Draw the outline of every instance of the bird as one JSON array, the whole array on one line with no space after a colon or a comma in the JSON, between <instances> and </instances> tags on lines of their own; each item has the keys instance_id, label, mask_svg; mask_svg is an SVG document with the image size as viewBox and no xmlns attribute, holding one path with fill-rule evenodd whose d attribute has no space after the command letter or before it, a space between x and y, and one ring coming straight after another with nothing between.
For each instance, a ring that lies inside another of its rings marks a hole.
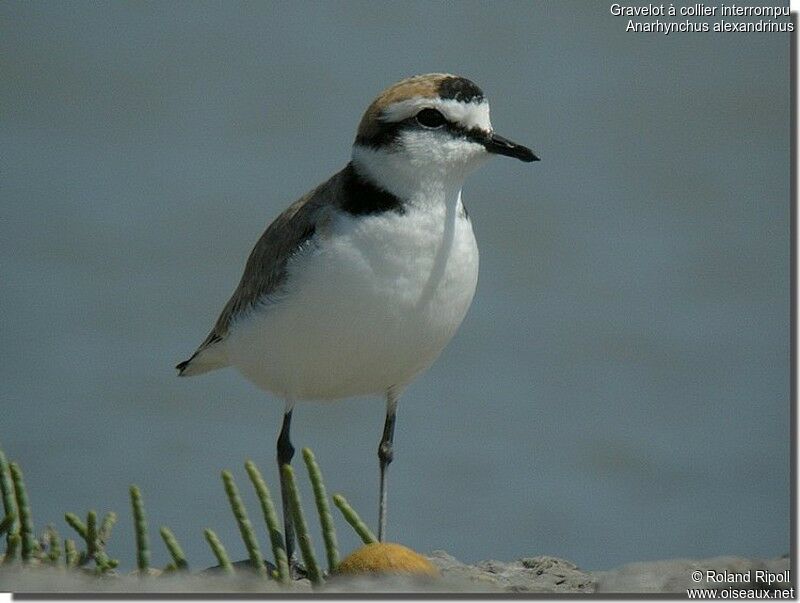
<instances>
[{"instance_id":1,"label":"bird","mask_svg":"<svg viewBox=\"0 0 800 603\"><path fill-rule=\"evenodd\" d=\"M241 280L206 338L189 358L176 366L179 376L188 377L231 366L253 384L285 402L276 449L281 481L285 547L290 560L294 554L294 528L289 510L283 466L291 463L294 453L290 432L293 409L299 401L329 401L362 396L380 396L385 400L386 414L378 451L379 471L378 540L386 539L388 468L394 457L393 445L398 401L404 389L436 360L464 320L476 290L479 264L478 247L461 193L466 177L493 154L530 162L540 160L533 150L494 133L490 120L489 104L481 88L467 78L446 73L432 73L406 78L386 88L369 105L359 123L349 163L340 171L290 205L266 228L249 255Z\"/></svg>"}]
</instances>

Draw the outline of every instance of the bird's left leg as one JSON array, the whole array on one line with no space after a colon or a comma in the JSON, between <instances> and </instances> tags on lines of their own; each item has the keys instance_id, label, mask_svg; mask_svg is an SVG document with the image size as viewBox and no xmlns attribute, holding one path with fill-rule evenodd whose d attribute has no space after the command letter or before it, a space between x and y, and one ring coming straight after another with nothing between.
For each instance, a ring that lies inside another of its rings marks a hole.
<instances>
[{"instance_id":1,"label":"bird's left leg","mask_svg":"<svg viewBox=\"0 0 800 603\"><path fill-rule=\"evenodd\" d=\"M282 469L284 465L290 464L295 451L290 439L290 431L293 406L292 402L287 401L281 430L277 443L277 460L280 478L282 503L284 524L284 530L285 548L290 568L293 567L295 561L294 556L294 527L288 499L288 491Z\"/></svg>"},{"instance_id":2,"label":"bird's left leg","mask_svg":"<svg viewBox=\"0 0 800 603\"><path fill-rule=\"evenodd\" d=\"M380 542L384 542L386 534L387 492L387 475L388 465L393 461L393 442L398 396L392 388L387 392L386 415L383 433L379 446L378 453L380 468L379 516L379 527L378 538Z\"/></svg>"}]
</instances>

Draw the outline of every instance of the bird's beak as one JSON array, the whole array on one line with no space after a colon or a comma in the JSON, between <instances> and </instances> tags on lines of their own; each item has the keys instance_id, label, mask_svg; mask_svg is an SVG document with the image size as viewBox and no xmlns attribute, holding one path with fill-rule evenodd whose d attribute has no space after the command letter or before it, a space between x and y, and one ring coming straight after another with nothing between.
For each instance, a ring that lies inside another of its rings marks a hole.
<instances>
[{"instance_id":1,"label":"bird's beak","mask_svg":"<svg viewBox=\"0 0 800 603\"><path fill-rule=\"evenodd\" d=\"M524 162L531 162L540 160L538 156L530 149L524 146L511 141L494 133L490 133L487 138L483 143L488 152L516 158Z\"/></svg>"}]
</instances>

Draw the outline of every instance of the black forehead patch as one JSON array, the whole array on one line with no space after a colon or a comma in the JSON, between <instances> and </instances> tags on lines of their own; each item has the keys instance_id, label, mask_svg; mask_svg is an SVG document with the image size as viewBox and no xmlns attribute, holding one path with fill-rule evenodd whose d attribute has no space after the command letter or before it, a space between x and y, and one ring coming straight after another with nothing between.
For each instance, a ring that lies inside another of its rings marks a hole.
<instances>
[{"instance_id":1,"label":"black forehead patch","mask_svg":"<svg viewBox=\"0 0 800 603\"><path fill-rule=\"evenodd\" d=\"M478 86L468 79L459 77L446 77L439 83L438 92L442 99L451 99L462 102L479 101L485 100L483 92Z\"/></svg>"}]
</instances>

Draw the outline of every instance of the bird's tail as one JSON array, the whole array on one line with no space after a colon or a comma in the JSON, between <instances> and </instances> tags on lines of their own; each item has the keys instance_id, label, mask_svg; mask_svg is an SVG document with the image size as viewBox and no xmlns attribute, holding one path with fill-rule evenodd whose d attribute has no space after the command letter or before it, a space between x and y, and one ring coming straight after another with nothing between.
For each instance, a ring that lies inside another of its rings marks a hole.
<instances>
[{"instance_id":1,"label":"bird's tail","mask_svg":"<svg viewBox=\"0 0 800 603\"><path fill-rule=\"evenodd\" d=\"M195 352L190 358L180 363L175 367L178 371L178 376L185 377L198 375L228 366L227 359L218 347L213 345L208 347L202 347Z\"/></svg>"}]
</instances>

